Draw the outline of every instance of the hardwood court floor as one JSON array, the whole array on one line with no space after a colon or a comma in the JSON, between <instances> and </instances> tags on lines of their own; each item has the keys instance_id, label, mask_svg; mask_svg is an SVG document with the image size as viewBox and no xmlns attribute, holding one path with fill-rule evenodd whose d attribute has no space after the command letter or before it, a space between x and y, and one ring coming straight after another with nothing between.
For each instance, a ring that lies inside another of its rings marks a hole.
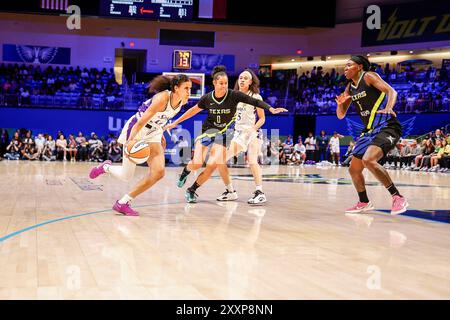
<instances>
[{"instance_id":1,"label":"hardwood court floor","mask_svg":"<svg viewBox=\"0 0 450 320\"><path fill-rule=\"evenodd\" d=\"M181 168L169 168L163 181L135 201L134 205L141 213L140 217L116 216L110 208L147 169L139 167L133 182L123 183L105 175L93 181L88 180L89 163L1 162L0 167L0 267L0 299L450 299L450 224L404 216L391 216L382 212L360 215L344 215L343 209L353 204L356 199L346 168L284 167L263 169L269 180L263 184L269 201L265 206L253 207L245 203L253 188L253 182L248 180L249 169L231 169L240 198L237 202L217 203L214 198L223 191L222 181L215 178L199 189L199 203L189 205L184 202L184 191L175 187L175 179ZM400 191L408 197L412 209L429 216L448 215L450 199L450 175L391 171ZM390 197L382 186L368 186L368 194L378 209L390 209ZM367 174L369 183L375 181L371 175ZM194 177L189 177L187 185L192 183Z\"/></svg>"}]
</instances>

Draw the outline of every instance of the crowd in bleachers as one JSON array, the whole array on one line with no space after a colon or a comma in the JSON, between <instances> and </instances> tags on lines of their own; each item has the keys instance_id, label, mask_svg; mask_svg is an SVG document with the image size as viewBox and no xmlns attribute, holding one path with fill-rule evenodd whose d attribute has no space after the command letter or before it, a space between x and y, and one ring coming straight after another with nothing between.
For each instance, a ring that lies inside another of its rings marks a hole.
<instances>
[{"instance_id":1,"label":"crowd in bleachers","mask_svg":"<svg viewBox=\"0 0 450 320\"><path fill-rule=\"evenodd\" d=\"M300 114L324 114L335 113L336 109L335 97L344 91L347 81L344 75L337 73L335 69L325 73L320 65L298 76L292 73L288 79L279 80L276 76L269 79L262 78L262 87L261 94L268 103L279 106L284 106L285 101L279 98L288 95L287 106L292 105L291 111ZM387 64L383 70L379 67L371 70L376 72L398 92L396 111L401 112L433 112L450 111L450 98L449 75L448 67L437 70L431 65L425 70L415 72L410 66L399 72ZM348 113L355 113L355 108L351 107Z\"/></svg>"},{"instance_id":2,"label":"crowd in bleachers","mask_svg":"<svg viewBox=\"0 0 450 320\"><path fill-rule=\"evenodd\" d=\"M74 162L79 161L87 161L102 162L108 159L114 162L120 162L122 159L122 147L117 141L117 137L111 134L105 140L104 136L100 139L93 131L87 138L81 131L78 135L70 134L66 137L61 131L57 133L55 137L46 133L40 133L34 136L31 131L23 129L15 131L10 140L7 129L0 129L0 159L15 160L70 161Z\"/></svg>"},{"instance_id":3,"label":"crowd in bleachers","mask_svg":"<svg viewBox=\"0 0 450 320\"><path fill-rule=\"evenodd\" d=\"M446 134L440 129L436 129L435 132L427 135L421 141L404 139L395 148L391 150L383 161L385 168L390 169L435 172L446 172L450 170L450 134Z\"/></svg>"},{"instance_id":4,"label":"crowd in bleachers","mask_svg":"<svg viewBox=\"0 0 450 320\"><path fill-rule=\"evenodd\" d=\"M38 65L12 64L1 63L0 68L0 105L15 106L44 106L86 108L121 109L127 108L127 102L130 108L134 108L147 97L145 92L146 84L131 84L128 89L130 93L125 104L124 93L125 88L116 82L113 70L73 67L42 67ZM334 114L336 109L335 97L341 93L345 88L347 81L344 76L334 69L324 71L323 67L319 66L299 75L291 72L281 77L274 75L269 78L261 77L261 95L270 105L286 107L293 113L302 114ZM396 109L399 112L435 112L450 111L450 101L449 72L448 67L438 70L432 66L420 71L412 70L411 66L402 67L400 72L386 64L384 70L379 67L372 69L397 90L398 94ZM212 89L210 80L207 75L206 84L206 92ZM235 76L229 75L230 86L234 85ZM352 105L348 112L353 113L357 111ZM197 101L191 101L190 106Z\"/></svg>"},{"instance_id":5,"label":"crowd in bleachers","mask_svg":"<svg viewBox=\"0 0 450 320\"><path fill-rule=\"evenodd\" d=\"M123 102L121 89L115 79L113 68L108 71L104 68L100 70L93 68L68 67L50 66L43 68L39 65L11 64L6 64L2 63L0 66L0 88L1 104L15 106L26 106L33 105L40 106L73 107L92 108L96 107L111 108L117 109L123 107Z\"/></svg>"}]
</instances>

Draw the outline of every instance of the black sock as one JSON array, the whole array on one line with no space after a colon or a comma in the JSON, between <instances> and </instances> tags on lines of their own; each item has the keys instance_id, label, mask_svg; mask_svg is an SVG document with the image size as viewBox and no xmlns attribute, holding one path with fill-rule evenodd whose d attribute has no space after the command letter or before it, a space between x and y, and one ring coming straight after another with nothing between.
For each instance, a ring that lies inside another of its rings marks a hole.
<instances>
[{"instance_id":1,"label":"black sock","mask_svg":"<svg viewBox=\"0 0 450 320\"><path fill-rule=\"evenodd\" d=\"M181 174L182 178L183 178L190 174L190 172L187 168L187 165L186 165L183 170Z\"/></svg>"},{"instance_id":2,"label":"black sock","mask_svg":"<svg viewBox=\"0 0 450 320\"><path fill-rule=\"evenodd\" d=\"M401 196L399 192L393 183L392 186L391 184L388 188L387 186L387 189L390 193L393 197L394 196L396 195Z\"/></svg>"},{"instance_id":3,"label":"black sock","mask_svg":"<svg viewBox=\"0 0 450 320\"><path fill-rule=\"evenodd\" d=\"M363 190L365 191L359 192L358 191L359 201L364 203L368 203L369 201L366 191L367 190Z\"/></svg>"},{"instance_id":4,"label":"black sock","mask_svg":"<svg viewBox=\"0 0 450 320\"><path fill-rule=\"evenodd\" d=\"M190 191L195 192L200 186L197 182L196 180L193 185L189 188Z\"/></svg>"}]
</instances>

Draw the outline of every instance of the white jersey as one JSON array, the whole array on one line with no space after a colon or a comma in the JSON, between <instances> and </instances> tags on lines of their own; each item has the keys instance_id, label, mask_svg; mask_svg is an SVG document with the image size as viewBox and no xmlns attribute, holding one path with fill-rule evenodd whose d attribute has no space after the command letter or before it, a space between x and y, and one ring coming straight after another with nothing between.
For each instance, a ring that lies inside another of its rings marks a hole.
<instances>
[{"instance_id":1,"label":"white jersey","mask_svg":"<svg viewBox=\"0 0 450 320\"><path fill-rule=\"evenodd\" d=\"M153 127L159 127L161 130L167 123L171 119L182 109L178 106L173 107L171 104L172 93L166 89L166 92L169 92L169 98L166 107L164 111L158 112L148 121L146 125ZM149 99L143 103L136 114L136 119L138 120L150 106L152 102L152 99Z\"/></svg>"},{"instance_id":2,"label":"white jersey","mask_svg":"<svg viewBox=\"0 0 450 320\"><path fill-rule=\"evenodd\" d=\"M236 118L235 129L239 131L246 130L251 128L255 125L256 121L256 108L252 105L247 104L240 102L237 106L237 111ZM259 100L263 100L259 94L249 91L248 95L254 98Z\"/></svg>"},{"instance_id":3,"label":"white jersey","mask_svg":"<svg viewBox=\"0 0 450 320\"><path fill-rule=\"evenodd\" d=\"M172 97L172 93L168 90L166 91L170 93L168 101L164 111L158 112L151 118L135 137L138 140L142 139L151 142L160 142L162 138L163 132L163 128L171 118L172 118L180 111L181 107L176 105L175 109L171 104L170 101ZM132 128L143 115L150 106L153 99L147 99L139 108L135 115L129 119L122 130L121 134L117 142L124 144L128 139L131 132Z\"/></svg>"}]
</instances>

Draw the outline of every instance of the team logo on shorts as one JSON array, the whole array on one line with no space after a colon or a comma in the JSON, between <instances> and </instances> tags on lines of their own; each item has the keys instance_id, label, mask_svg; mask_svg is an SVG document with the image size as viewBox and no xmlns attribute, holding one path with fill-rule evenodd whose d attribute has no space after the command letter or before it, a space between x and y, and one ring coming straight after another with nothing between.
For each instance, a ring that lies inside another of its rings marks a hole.
<instances>
[{"instance_id":1,"label":"team logo on shorts","mask_svg":"<svg viewBox=\"0 0 450 320\"><path fill-rule=\"evenodd\" d=\"M389 136L388 135L387 140L389 140L391 144L394 144L395 138L391 136Z\"/></svg>"}]
</instances>

